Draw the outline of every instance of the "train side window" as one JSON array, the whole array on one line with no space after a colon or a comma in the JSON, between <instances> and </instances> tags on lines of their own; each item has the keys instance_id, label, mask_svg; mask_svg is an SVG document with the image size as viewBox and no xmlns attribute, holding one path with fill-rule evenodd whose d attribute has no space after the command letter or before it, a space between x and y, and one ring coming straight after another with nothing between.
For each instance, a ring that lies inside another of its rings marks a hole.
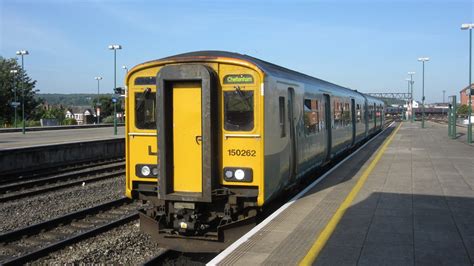
<instances>
[{"instance_id":1,"label":"train side window","mask_svg":"<svg viewBox=\"0 0 474 266\"><path fill-rule=\"evenodd\" d=\"M233 91L224 91L224 129L230 131L251 131L254 127L254 91L244 91L239 88Z\"/></svg>"},{"instance_id":2,"label":"train side window","mask_svg":"<svg viewBox=\"0 0 474 266\"><path fill-rule=\"evenodd\" d=\"M334 103L334 127L337 128L341 127L342 123L342 111L343 106L342 105L339 101L335 100Z\"/></svg>"},{"instance_id":3,"label":"train side window","mask_svg":"<svg viewBox=\"0 0 474 266\"><path fill-rule=\"evenodd\" d=\"M351 104L349 103L345 103L345 114L344 116L346 121L345 126L352 126L352 119Z\"/></svg>"},{"instance_id":4,"label":"train side window","mask_svg":"<svg viewBox=\"0 0 474 266\"><path fill-rule=\"evenodd\" d=\"M285 120L286 122L285 116L286 112L285 111L285 97L279 97L279 113L280 131L280 137L282 138L286 136L286 125Z\"/></svg>"},{"instance_id":5,"label":"train side window","mask_svg":"<svg viewBox=\"0 0 474 266\"><path fill-rule=\"evenodd\" d=\"M308 135L314 134L320 131L319 126L319 110L318 101L314 99L305 99L304 102L304 116L305 134Z\"/></svg>"},{"instance_id":6,"label":"train side window","mask_svg":"<svg viewBox=\"0 0 474 266\"><path fill-rule=\"evenodd\" d=\"M359 123L361 122L362 118L361 108L360 104L357 104L356 107L356 122Z\"/></svg>"},{"instance_id":7,"label":"train side window","mask_svg":"<svg viewBox=\"0 0 474 266\"><path fill-rule=\"evenodd\" d=\"M156 93L149 90L151 89L146 89L143 93L141 92L135 93L135 109L136 107L135 126L139 129L156 129Z\"/></svg>"}]
</instances>

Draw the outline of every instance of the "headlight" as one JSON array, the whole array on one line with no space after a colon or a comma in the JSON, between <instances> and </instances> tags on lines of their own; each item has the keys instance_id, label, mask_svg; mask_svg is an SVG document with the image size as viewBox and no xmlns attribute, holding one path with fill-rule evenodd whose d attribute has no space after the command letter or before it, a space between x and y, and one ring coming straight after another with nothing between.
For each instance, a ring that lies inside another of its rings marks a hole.
<instances>
[{"instance_id":1,"label":"headlight","mask_svg":"<svg viewBox=\"0 0 474 266\"><path fill-rule=\"evenodd\" d=\"M145 176L149 176L151 171L149 167L147 166L143 166L141 169L141 174Z\"/></svg>"},{"instance_id":2,"label":"headlight","mask_svg":"<svg viewBox=\"0 0 474 266\"><path fill-rule=\"evenodd\" d=\"M223 170L224 175L224 179L225 181L234 182L252 182L253 180L253 172L251 168L233 167L225 167Z\"/></svg>"},{"instance_id":3,"label":"headlight","mask_svg":"<svg viewBox=\"0 0 474 266\"><path fill-rule=\"evenodd\" d=\"M245 178L245 174L243 170L241 169L239 169L235 171L234 175L236 179L240 181L244 179Z\"/></svg>"},{"instance_id":4,"label":"headlight","mask_svg":"<svg viewBox=\"0 0 474 266\"><path fill-rule=\"evenodd\" d=\"M154 178L158 177L159 173L159 169L157 164L136 164L135 167L135 174L137 177L146 178Z\"/></svg>"},{"instance_id":5,"label":"headlight","mask_svg":"<svg viewBox=\"0 0 474 266\"><path fill-rule=\"evenodd\" d=\"M226 172L225 170L225 174L226 178L230 178L229 179L233 177L233 172L231 170L227 170Z\"/></svg>"}]
</instances>

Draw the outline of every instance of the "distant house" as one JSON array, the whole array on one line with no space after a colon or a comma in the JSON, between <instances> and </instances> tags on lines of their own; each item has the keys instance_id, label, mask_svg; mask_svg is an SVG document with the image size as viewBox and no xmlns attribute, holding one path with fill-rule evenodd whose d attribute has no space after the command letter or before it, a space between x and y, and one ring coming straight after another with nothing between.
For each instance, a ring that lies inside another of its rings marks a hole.
<instances>
[{"instance_id":1,"label":"distant house","mask_svg":"<svg viewBox=\"0 0 474 266\"><path fill-rule=\"evenodd\" d=\"M90 124L94 123L95 119L95 114L94 110L89 107L91 106L75 106L68 108L66 111L65 117L68 118L73 118L77 121L78 125L86 124Z\"/></svg>"},{"instance_id":2,"label":"distant house","mask_svg":"<svg viewBox=\"0 0 474 266\"><path fill-rule=\"evenodd\" d=\"M460 91L460 99L461 105L466 104L464 105L468 105L469 93L468 88L469 90L469 86L468 86L464 88ZM472 95L471 98L471 106L474 107L474 95ZM470 86L474 87L474 84Z\"/></svg>"}]
</instances>

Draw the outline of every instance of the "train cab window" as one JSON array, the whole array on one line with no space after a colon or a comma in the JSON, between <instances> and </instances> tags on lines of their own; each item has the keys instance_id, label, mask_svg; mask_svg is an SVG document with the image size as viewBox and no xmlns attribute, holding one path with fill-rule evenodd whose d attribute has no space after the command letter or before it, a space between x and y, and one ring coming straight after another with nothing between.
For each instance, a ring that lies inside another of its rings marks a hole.
<instances>
[{"instance_id":1,"label":"train cab window","mask_svg":"<svg viewBox=\"0 0 474 266\"><path fill-rule=\"evenodd\" d=\"M308 135L314 134L320 131L319 126L319 116L318 105L318 101L314 99L305 99L304 102L304 116L305 134Z\"/></svg>"},{"instance_id":2,"label":"train cab window","mask_svg":"<svg viewBox=\"0 0 474 266\"><path fill-rule=\"evenodd\" d=\"M237 87L234 91L224 91L224 129L230 131L251 131L254 127L254 91L244 91Z\"/></svg>"},{"instance_id":3,"label":"train cab window","mask_svg":"<svg viewBox=\"0 0 474 266\"><path fill-rule=\"evenodd\" d=\"M147 89L143 92L135 93L135 109L136 107L135 126L139 129L156 129L156 93L151 91L150 89Z\"/></svg>"},{"instance_id":4,"label":"train cab window","mask_svg":"<svg viewBox=\"0 0 474 266\"><path fill-rule=\"evenodd\" d=\"M285 98L283 97L279 97L279 113L280 131L280 137L282 138L286 136L286 125L285 120L286 122L285 116L286 112L285 111Z\"/></svg>"}]
</instances>

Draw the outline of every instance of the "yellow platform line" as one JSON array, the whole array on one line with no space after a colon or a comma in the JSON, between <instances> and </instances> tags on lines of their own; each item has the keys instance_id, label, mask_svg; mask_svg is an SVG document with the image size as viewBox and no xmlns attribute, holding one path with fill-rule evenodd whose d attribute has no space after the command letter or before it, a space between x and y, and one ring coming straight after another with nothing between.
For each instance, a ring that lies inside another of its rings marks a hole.
<instances>
[{"instance_id":1,"label":"yellow platform line","mask_svg":"<svg viewBox=\"0 0 474 266\"><path fill-rule=\"evenodd\" d=\"M300 261L299 265L311 265L315 261L318 256L335 229L341 219L346 211L348 209L360 190L364 185L368 177L375 167L381 158L385 151L388 146L391 142L401 126L401 122L400 124L396 129L384 143L381 149L377 153L374 159L362 174L356 184L339 207L328 223L323 230L318 236L308 252L304 258Z\"/></svg>"}]
</instances>

